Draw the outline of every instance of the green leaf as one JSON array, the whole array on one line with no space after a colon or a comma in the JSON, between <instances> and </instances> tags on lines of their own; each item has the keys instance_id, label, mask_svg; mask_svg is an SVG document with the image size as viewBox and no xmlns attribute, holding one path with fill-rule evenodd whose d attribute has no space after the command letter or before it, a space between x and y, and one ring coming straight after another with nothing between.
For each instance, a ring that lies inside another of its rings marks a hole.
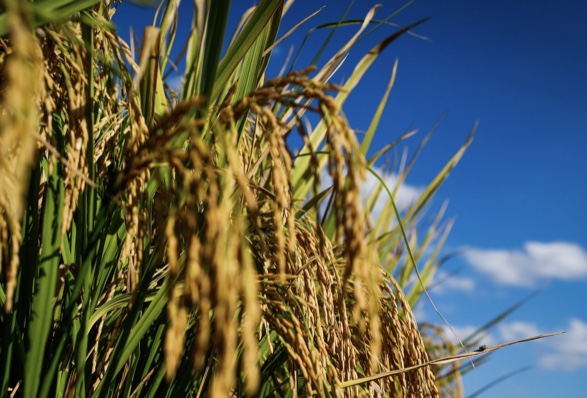
<instances>
[{"instance_id":1,"label":"green leaf","mask_svg":"<svg viewBox=\"0 0 587 398\"><path fill-rule=\"evenodd\" d=\"M218 66L213 84L213 88L211 91L211 99L217 98L220 93L225 90L230 77L246 54L253 45L262 34L265 28L282 5L282 0L261 0L261 1L240 34L229 48Z\"/></svg>"},{"instance_id":2,"label":"green leaf","mask_svg":"<svg viewBox=\"0 0 587 398\"><path fill-rule=\"evenodd\" d=\"M43 215L41 239L41 252L35 279L35 285L30 324L28 328L29 346L26 353L24 392L25 398L33 398L37 396L43 366L45 362L45 354L50 331L53 322L54 296L61 258L60 249L62 236L61 232L64 195L63 181L59 175L59 167L54 166L51 173L45 160L44 171L49 176L45 188L43 204Z\"/></svg>"},{"instance_id":3,"label":"green leaf","mask_svg":"<svg viewBox=\"0 0 587 398\"><path fill-rule=\"evenodd\" d=\"M32 27L36 27L44 25L48 23L57 22L64 22L70 19L73 14L81 11L97 4L102 0L57 0L29 2L22 0L15 1L22 1L22 6L25 10L25 15L27 15L29 23ZM7 12L0 14L0 36L5 36L9 31Z\"/></svg>"}]
</instances>

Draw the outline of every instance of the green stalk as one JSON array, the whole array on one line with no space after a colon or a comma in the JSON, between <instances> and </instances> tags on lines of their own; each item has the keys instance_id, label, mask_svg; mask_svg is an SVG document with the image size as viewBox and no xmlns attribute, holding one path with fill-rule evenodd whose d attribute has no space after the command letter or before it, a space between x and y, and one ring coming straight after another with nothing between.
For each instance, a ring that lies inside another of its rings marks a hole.
<instances>
[{"instance_id":1,"label":"green stalk","mask_svg":"<svg viewBox=\"0 0 587 398\"><path fill-rule=\"evenodd\" d=\"M28 328L29 346L26 353L26 357L24 381L24 398L35 398L38 392L48 339L53 319L54 294L61 257L60 255L62 219L64 196L63 182L60 177L60 166L54 165L51 174L46 159L43 163L45 173L48 177L45 189L43 205L43 217L41 239L41 252L36 273L31 319Z\"/></svg>"},{"instance_id":2,"label":"green stalk","mask_svg":"<svg viewBox=\"0 0 587 398\"><path fill-rule=\"evenodd\" d=\"M94 29L85 23L82 27L82 38L86 45L85 68L85 74L87 79L86 94L85 118L88 136L86 151L86 162L88 169L88 176L91 181L95 181L94 152L94 67L93 63L94 37ZM86 362L89 330L87 326L90 313L89 308L90 293L94 274L93 265L88 264L91 268L87 277L83 278L83 299L75 345L74 351L76 356L76 384L75 393L76 397L85 396L85 366ZM94 187L87 184L81 196L81 206L78 210L80 214L80 250L75 251L79 254L83 253L88 246L90 236L93 230L96 207L96 193ZM82 263L82 258L78 258L78 264Z\"/></svg>"}]
</instances>

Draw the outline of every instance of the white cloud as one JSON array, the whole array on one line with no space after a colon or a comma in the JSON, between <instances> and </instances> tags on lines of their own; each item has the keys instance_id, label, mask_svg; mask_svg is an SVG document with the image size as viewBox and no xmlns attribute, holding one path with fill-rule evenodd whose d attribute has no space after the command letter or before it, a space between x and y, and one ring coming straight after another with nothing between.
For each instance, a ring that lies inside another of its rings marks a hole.
<instances>
[{"instance_id":1,"label":"white cloud","mask_svg":"<svg viewBox=\"0 0 587 398\"><path fill-rule=\"evenodd\" d=\"M423 192L424 188L410 185L403 182L394 194L394 201L399 211L405 210L418 199ZM371 173L367 172L365 180L361 183L360 194L363 206L366 206L370 197L382 183ZM371 219L376 221L384 208L391 206L389 196L386 190L382 188L379 193L371 212ZM397 174L393 173L388 173L380 168L374 167L373 169L381 178L392 194L399 181ZM326 170L323 170L320 177L321 178L322 190L332 185L332 179Z\"/></svg>"},{"instance_id":2,"label":"white cloud","mask_svg":"<svg viewBox=\"0 0 587 398\"><path fill-rule=\"evenodd\" d=\"M464 325L460 326L450 325L458 337L462 340L466 339L473 334L478 331L479 327L472 325ZM491 334L485 331L475 337L475 339L479 339L481 344L486 345L492 345L496 344L495 339ZM444 332L447 338L450 339L454 343L458 343L458 341L451 330L445 325L443 325Z\"/></svg>"},{"instance_id":3,"label":"white cloud","mask_svg":"<svg viewBox=\"0 0 587 398\"><path fill-rule=\"evenodd\" d=\"M423 192L424 188L409 185L404 182L400 186L394 196L394 200L399 210L404 210L417 200ZM369 198L382 183L371 173L367 173L366 179L361 188L361 197L364 205L366 204ZM372 220L375 220L385 207L391 206L389 196L386 190L383 187L380 191L371 213ZM397 174L393 173L388 173L383 170L375 167L374 170L382 179L392 194L399 181Z\"/></svg>"},{"instance_id":4,"label":"white cloud","mask_svg":"<svg viewBox=\"0 0 587 398\"><path fill-rule=\"evenodd\" d=\"M467 248L464 252L464 257L468 263L479 271L488 275L496 282L504 284L523 286L531 286L541 279L558 279L567 280L583 278L587 277L587 252L579 245L567 242L553 242L549 243L537 242L526 242L522 250L506 250Z\"/></svg>"},{"instance_id":5,"label":"white cloud","mask_svg":"<svg viewBox=\"0 0 587 398\"><path fill-rule=\"evenodd\" d=\"M537 361L541 368L549 370L557 370L570 371L587 366L587 323L574 317L570 321L565 334L551 337L541 340L542 348ZM553 330L546 331L540 330L534 323L523 322L519 322L502 323L497 326L497 333L501 342L506 342L548 333ZM533 344L531 342L522 344Z\"/></svg>"},{"instance_id":6,"label":"white cloud","mask_svg":"<svg viewBox=\"0 0 587 398\"><path fill-rule=\"evenodd\" d=\"M579 319L574 318L570 320L569 327L566 334L554 337L548 341L549 347L549 352L541 356L539 362L542 367L548 369L554 369L570 371L587 366L587 324Z\"/></svg>"},{"instance_id":7,"label":"white cloud","mask_svg":"<svg viewBox=\"0 0 587 398\"><path fill-rule=\"evenodd\" d=\"M440 294L459 292L463 291L468 292L473 291L476 285L474 278L455 276L457 275L451 275L443 271L437 271L430 286L432 290L433 289L435 293Z\"/></svg>"},{"instance_id":8,"label":"white cloud","mask_svg":"<svg viewBox=\"0 0 587 398\"><path fill-rule=\"evenodd\" d=\"M534 352L538 354L536 359L529 358L528 360L537 363L542 369L549 370L572 371L583 368L587 368L587 323L577 318L572 318L565 329L566 333L535 341L524 342L523 345L532 344L538 345ZM553 332L553 330L542 330L534 323L518 321L504 322L498 324L491 333L484 332L479 337L479 344L489 346L541 335ZM478 330L478 326L470 325L451 326L462 341ZM448 327L444 325L443 329L446 337L455 343L456 339ZM509 350L513 352L518 346L503 347L502 350Z\"/></svg>"},{"instance_id":9,"label":"white cloud","mask_svg":"<svg viewBox=\"0 0 587 398\"><path fill-rule=\"evenodd\" d=\"M543 334L538 328L535 324L526 322L518 321L514 321L516 322L502 323L498 324L497 330L503 342L513 341Z\"/></svg>"}]
</instances>

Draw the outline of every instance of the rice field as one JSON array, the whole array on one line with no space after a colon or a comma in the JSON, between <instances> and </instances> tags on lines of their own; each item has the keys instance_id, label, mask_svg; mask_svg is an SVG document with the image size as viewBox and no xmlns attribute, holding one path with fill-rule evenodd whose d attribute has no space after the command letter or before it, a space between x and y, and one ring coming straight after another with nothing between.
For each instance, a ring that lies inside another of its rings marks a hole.
<instances>
[{"instance_id":1,"label":"rice field","mask_svg":"<svg viewBox=\"0 0 587 398\"><path fill-rule=\"evenodd\" d=\"M342 86L327 81L375 17L375 8L353 25L355 33L327 62L274 76L264 75L275 44L284 34L279 22L294 2L264 0L243 15L239 26L228 26L228 1L195 1L191 33L185 43L176 42L179 1L162 1L154 25L146 28L137 43L125 43L111 23L117 2L105 0L33 2L5 0L0 11L0 306L1 397L231 397L363 396L400 397L462 396L460 360L478 352L439 362L462 349L448 342L438 325L418 325L412 312L416 302L427 297L425 288L439 265L439 252L452 224L441 212L422 224L428 203L471 143L473 132L409 208L399 212L393 199L416 157L398 170L399 186L386 186L373 165L411 132L368 158L370 142L382 114L375 108L370 129L360 142L343 112L344 102L383 50L424 20L402 28L378 27L389 31L385 40L374 44ZM175 92L163 76L174 65L171 48L182 48L186 63L181 90ZM369 174L382 182L364 201L361 195L361 185ZM375 220L370 213L379 197L388 203ZM383 108L396 76L394 67L380 104ZM304 146L295 153L287 142L294 134ZM472 352L478 341L467 341L467 348ZM224 53L220 36L228 43Z\"/></svg>"}]
</instances>

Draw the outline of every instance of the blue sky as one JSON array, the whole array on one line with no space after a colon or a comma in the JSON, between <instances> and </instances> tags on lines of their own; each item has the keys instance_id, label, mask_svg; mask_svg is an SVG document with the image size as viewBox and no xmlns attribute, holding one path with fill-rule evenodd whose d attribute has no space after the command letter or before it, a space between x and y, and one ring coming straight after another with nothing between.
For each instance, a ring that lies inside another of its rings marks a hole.
<instances>
[{"instance_id":1,"label":"blue sky","mask_svg":"<svg viewBox=\"0 0 587 398\"><path fill-rule=\"evenodd\" d=\"M349 99L343 109L355 129L365 130L383 92L394 61L399 60L398 76L373 145L376 149L390 142L412 126L421 132L406 142L409 149L416 150L420 138L446 113L407 181L406 192L419 192L460 146L476 121L480 123L474 142L434 200L437 205L449 198L448 215L457 219L447 244L447 252L466 249L463 255L446 263L440 273L459 271L442 286L431 291L434 300L461 338L545 284L544 290L492 330L484 342L492 344L565 329L565 335L509 347L493 354L489 361L464 377L465 391L469 394L505 374L529 365L533 367L488 390L481 397L583 397L587 388L587 310L585 304L587 285L587 208L584 204L587 191L587 155L587 23L587 4L584 0L548 1L417 0L392 21L404 26L424 17L433 17L414 31L428 40L407 35L390 46ZM336 0L296 0L281 29L282 34L305 16L325 5L321 13L304 26L308 28L338 19L344 10ZM123 3L115 19L125 37L130 23L140 30L152 10ZM342 83L364 52L392 31L390 27L365 39L331 80ZM383 18L404 3L393 1L358 1L349 15L354 18L363 17L373 5L382 4L376 15ZM299 42L302 34L293 37L274 52L270 72L277 73L291 45ZM427 303L417 308L419 320L441 322ZM327 33L318 31L307 50L309 55ZM356 27L341 29L340 41L355 33ZM234 2L235 14L253 1Z\"/></svg>"}]
</instances>

